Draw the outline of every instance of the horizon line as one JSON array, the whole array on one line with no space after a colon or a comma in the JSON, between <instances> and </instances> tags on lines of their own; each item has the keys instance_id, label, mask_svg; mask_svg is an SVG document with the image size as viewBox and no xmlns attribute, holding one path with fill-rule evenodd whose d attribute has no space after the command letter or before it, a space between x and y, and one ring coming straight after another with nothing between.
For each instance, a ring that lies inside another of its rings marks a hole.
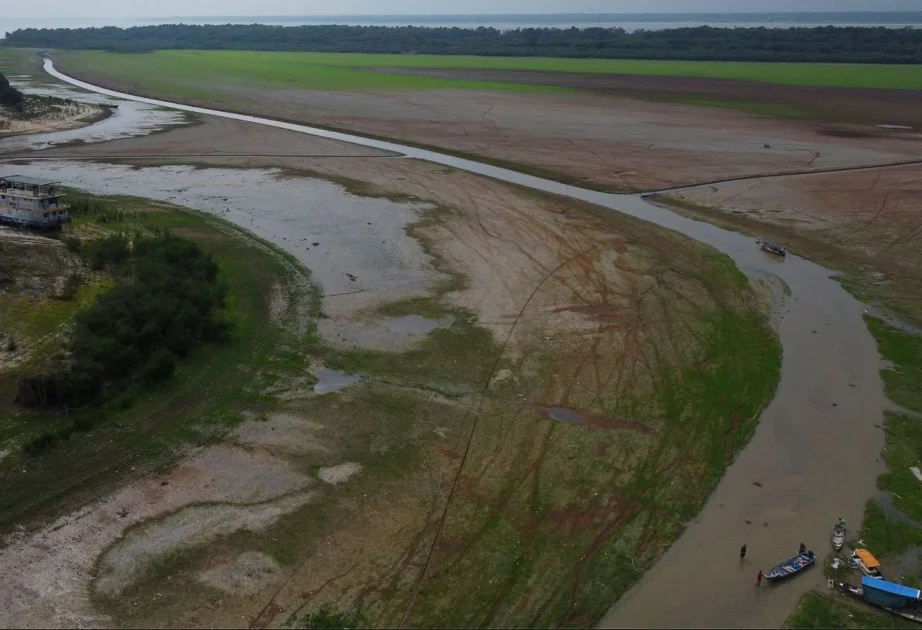
<instances>
[{"instance_id":1,"label":"horizon line","mask_svg":"<svg viewBox=\"0 0 922 630\"><path fill-rule=\"evenodd\" d=\"M55 20L131 19L144 20L218 18L396 18L400 19L413 18L481 18L526 17L595 17L616 18L639 17L700 16L800 16L875 15L922 15L922 10L859 10L855 11L733 11L713 12L625 12L619 13L599 12L483 13L383 13L379 14L365 13L322 14L302 13L268 14L212 14L149 16L76 16L49 18ZM10 19L50 19L46 17L33 16L26 16Z\"/></svg>"}]
</instances>

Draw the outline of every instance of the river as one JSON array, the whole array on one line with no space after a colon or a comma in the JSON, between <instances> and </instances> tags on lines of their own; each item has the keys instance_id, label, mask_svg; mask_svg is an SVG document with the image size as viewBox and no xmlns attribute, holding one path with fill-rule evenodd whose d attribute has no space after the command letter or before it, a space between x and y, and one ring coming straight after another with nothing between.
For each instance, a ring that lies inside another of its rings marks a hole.
<instances>
[{"instance_id":1,"label":"river","mask_svg":"<svg viewBox=\"0 0 922 630\"><path fill-rule=\"evenodd\" d=\"M864 306L844 290L827 269L792 254L781 260L759 250L750 238L655 207L637 195L618 195L591 191L436 152L306 126L135 96L102 88L62 75L47 58L44 70L60 80L97 93L176 110L229 118L394 152L403 156L445 165L538 190L587 201L682 233L727 254L750 276L769 275L783 280L791 291L775 321L783 347L781 377L775 398L764 410L752 440L731 465L704 508L665 555L605 616L602 627L780 627L806 589L825 585L820 567L783 584L754 588L756 574L792 556L802 540L823 558L827 550L830 525L839 516L859 524L866 499L875 492L875 480L882 469L883 413L888 405L879 373L881 362L876 343L863 322ZM750 550L744 565L739 564L738 548L745 542Z\"/></svg>"}]
</instances>

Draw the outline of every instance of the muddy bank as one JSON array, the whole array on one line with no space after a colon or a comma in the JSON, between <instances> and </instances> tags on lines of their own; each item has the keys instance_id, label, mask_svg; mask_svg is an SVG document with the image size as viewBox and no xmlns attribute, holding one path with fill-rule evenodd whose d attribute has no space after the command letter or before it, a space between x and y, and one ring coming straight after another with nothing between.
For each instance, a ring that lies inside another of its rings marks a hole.
<instances>
[{"instance_id":1,"label":"muddy bank","mask_svg":"<svg viewBox=\"0 0 922 630\"><path fill-rule=\"evenodd\" d=\"M765 410L752 442L729 470L707 506L683 537L622 601L605 623L639 626L680 625L742 626L753 623L779 626L802 591L812 585L805 579L774 590L772 601L753 602L751 578L736 570L738 545L747 541L753 561L789 557L792 540L825 540L830 511L854 521L860 516L864 499L874 487L876 457L883 439L879 428L883 399L878 372L879 356L861 318L862 306L830 279L828 271L792 255L782 262L756 250L752 240L651 207L638 198L598 194L465 161L414 150L404 150L408 155L603 205L685 233L730 255L742 269L779 276L791 288L791 298L778 325L785 352L777 398ZM395 151L396 146L319 131L326 136ZM693 572L699 578L696 589L677 589ZM728 550L726 561L714 561L715 554L745 535ZM315 167L322 172L348 166L324 164L318 159ZM397 168L417 169L412 161L395 160ZM383 165L376 163L377 176L384 179ZM426 182L418 178L410 184L425 187ZM868 460L857 464L863 453Z\"/></svg>"},{"instance_id":2,"label":"muddy bank","mask_svg":"<svg viewBox=\"0 0 922 630\"><path fill-rule=\"evenodd\" d=\"M192 101L196 105L348 131L478 157L499 165L514 164L522 170L577 185L624 192L651 190L769 172L778 173L895 162L917 158L920 145L919 131L884 131L872 125L891 122L887 117L871 116L872 124L850 125L779 118L759 114L760 95L749 95L756 103L752 113L726 108L627 99L617 86L607 92L533 94L496 91L449 90L366 92L285 90L272 86L240 86L216 78L208 87L214 97ZM92 68L71 68L66 56L61 59L62 67L75 75L111 89L164 97L164 93L145 92L143 80L129 84L95 74ZM917 93L902 97L901 112L919 112ZM726 105L733 96L706 93L696 100ZM186 88L179 79L171 86L160 88L184 95ZM696 102L692 87L677 94ZM834 107L842 100L827 94L824 102ZM807 107L809 98L804 97L799 104ZM871 102L866 94L861 103Z\"/></svg>"},{"instance_id":3,"label":"muddy bank","mask_svg":"<svg viewBox=\"0 0 922 630\"><path fill-rule=\"evenodd\" d=\"M351 311L421 293L441 276L429 268L427 257L417 242L406 235L405 226L416 220L428 206L350 195L341 186L326 181L285 176L281 170L198 169L191 166L170 166L139 168L121 165L57 161L16 165L17 173L28 176L48 176L95 194L138 196L167 202L213 214L247 229L293 255L312 272L328 296L343 294L349 298ZM337 316L335 302L329 302L328 315Z\"/></svg>"},{"instance_id":4,"label":"muddy bank","mask_svg":"<svg viewBox=\"0 0 922 630\"><path fill-rule=\"evenodd\" d=\"M918 228L918 215L922 208L922 165L908 165L859 172L814 174L791 177L740 181L685 189L656 196L656 202L666 204L684 214L776 241L796 252L810 252L811 257L847 273L846 282L892 324L905 329L904 325L884 313L888 309L897 309L902 317L914 320L917 328L922 319L922 283L918 272L922 267L922 233Z\"/></svg>"},{"instance_id":5,"label":"muddy bank","mask_svg":"<svg viewBox=\"0 0 922 630\"><path fill-rule=\"evenodd\" d=\"M15 135L7 135L0 130L0 154L40 149L71 143L80 144L102 142L118 138L144 136L151 133L190 122L190 118L185 114L131 101L106 96L65 84L44 85L27 76L18 75L8 77L13 86L32 96L73 101L72 111L58 120L24 121L20 124L26 126Z\"/></svg>"},{"instance_id":6,"label":"muddy bank","mask_svg":"<svg viewBox=\"0 0 922 630\"><path fill-rule=\"evenodd\" d=\"M786 85L748 81L675 76L657 76L479 69L459 69L375 68L370 70L476 81L494 81L573 88L622 97L696 102L712 99L715 104L737 104L744 110L747 104L770 104L786 106L803 112L804 117L818 120L871 126L886 123L922 129L922 96L915 90L845 88Z\"/></svg>"},{"instance_id":7,"label":"muddy bank","mask_svg":"<svg viewBox=\"0 0 922 630\"><path fill-rule=\"evenodd\" d=\"M0 108L0 139L13 136L71 129L92 124L107 118L112 113L109 108L79 102L60 99L44 98L27 95L23 104L23 112L10 108Z\"/></svg>"}]
</instances>

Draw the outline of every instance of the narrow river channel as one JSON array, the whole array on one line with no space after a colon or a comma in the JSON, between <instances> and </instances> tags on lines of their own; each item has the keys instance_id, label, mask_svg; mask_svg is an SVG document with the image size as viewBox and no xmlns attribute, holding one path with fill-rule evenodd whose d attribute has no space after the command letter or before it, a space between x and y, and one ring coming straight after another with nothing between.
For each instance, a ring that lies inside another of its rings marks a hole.
<instances>
[{"instance_id":1,"label":"narrow river channel","mask_svg":"<svg viewBox=\"0 0 922 630\"><path fill-rule=\"evenodd\" d=\"M228 118L390 151L409 158L445 165L538 190L587 201L687 235L726 254L750 277L772 276L783 280L791 290L776 321L783 348L781 378L775 399L764 410L753 439L733 463L700 514L667 553L606 615L601 627L780 627L806 589L826 585L820 567L780 585L754 588L756 574L793 555L802 541L822 557L828 552L830 526L839 516L859 524L866 499L872 495L881 466L883 410L888 406L879 373L881 363L876 344L862 320L864 306L844 290L827 269L792 254L781 260L759 250L751 238L683 217L650 204L637 195L606 194L567 185L468 160L393 143L269 119L190 106L116 92L73 79L57 71L47 58L43 66L49 74L72 85L113 97L200 114ZM739 563L738 550L746 542L749 552L743 565Z\"/></svg>"}]
</instances>

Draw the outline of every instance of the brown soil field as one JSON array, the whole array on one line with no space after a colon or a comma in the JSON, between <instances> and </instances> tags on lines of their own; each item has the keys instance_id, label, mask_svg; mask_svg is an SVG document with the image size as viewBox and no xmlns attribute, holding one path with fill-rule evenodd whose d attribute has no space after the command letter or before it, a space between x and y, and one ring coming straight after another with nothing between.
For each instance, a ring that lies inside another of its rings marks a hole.
<instances>
[{"instance_id":1,"label":"brown soil field","mask_svg":"<svg viewBox=\"0 0 922 630\"><path fill-rule=\"evenodd\" d=\"M743 83L648 77L592 77L547 73L501 73L505 80L528 80L583 89L577 93L528 93L437 90L410 92L332 92L248 88L216 81L206 87L215 97L183 100L192 104L343 130L472 156L572 184L617 192L646 191L769 173L788 173L901 162L919 159L920 133L878 130L873 124L917 123L920 97L914 93L829 90ZM741 107L762 106L769 93L768 103L808 110L816 104L818 120L778 118L722 107L692 106L661 101L689 99L741 102ZM92 69L71 69L63 58L60 70L108 88L157 97L141 83L123 82L93 73ZM496 73L466 71L468 78L500 78Z\"/></svg>"},{"instance_id":2,"label":"brown soil field","mask_svg":"<svg viewBox=\"0 0 922 630\"><path fill-rule=\"evenodd\" d=\"M732 182L689 189L656 197L662 202L680 211L778 242L798 253L847 272L851 286L862 296L879 300L918 323L922 321L922 221L922 166L912 165L855 172L815 174Z\"/></svg>"},{"instance_id":3,"label":"brown soil field","mask_svg":"<svg viewBox=\"0 0 922 630\"><path fill-rule=\"evenodd\" d=\"M120 155L136 167L176 163L243 168L284 167L288 177L316 175L344 183L348 192L428 203L432 208L407 230L423 244L434 269L446 276L422 296L390 306L405 312L454 317L454 324L403 352L327 351L324 360L368 376L366 381L334 394L315 396L297 386L273 385L281 403L265 421L250 416L229 444L206 448L166 475L144 479L38 533L12 541L0 554L0 568L6 577L3 625L149 625L278 626L320 609L359 613L374 626L591 624L672 543L715 485L713 465L726 460L744 443L775 384L778 358L767 320L768 301L759 298L729 260L678 234L569 200L531 193L490 179L414 160L389 158L321 140L238 122L205 118L203 124L147 137L41 151L30 157L113 160ZM356 294L328 297L323 310L373 321L385 315ZM753 389L738 397L737 379Z\"/></svg>"},{"instance_id":4,"label":"brown soil field","mask_svg":"<svg viewBox=\"0 0 922 630\"><path fill-rule=\"evenodd\" d=\"M922 127L922 96L916 91L779 85L761 82L689 77L660 77L656 76L529 71L445 69L439 70L415 69L391 69L387 71L444 78L542 85L577 89L613 96L657 100L712 99L716 105L737 106L780 105L802 112L803 117L822 121L866 125L886 124Z\"/></svg>"}]
</instances>

